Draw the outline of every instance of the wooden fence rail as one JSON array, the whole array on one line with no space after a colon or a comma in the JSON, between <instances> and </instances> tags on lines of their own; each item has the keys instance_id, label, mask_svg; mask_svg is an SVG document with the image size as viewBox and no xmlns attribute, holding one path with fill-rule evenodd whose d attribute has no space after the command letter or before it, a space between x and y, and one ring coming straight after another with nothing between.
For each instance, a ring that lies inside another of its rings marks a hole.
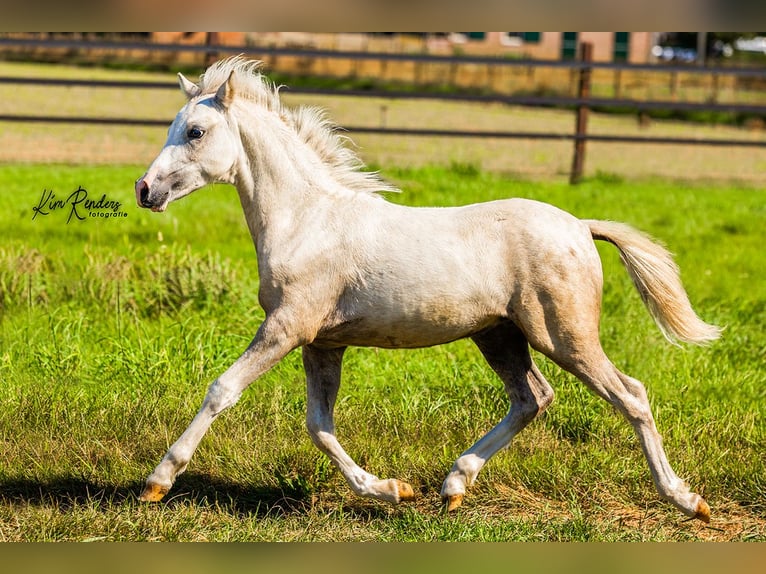
<instances>
[{"instance_id":1,"label":"wooden fence rail","mask_svg":"<svg viewBox=\"0 0 766 574\"><path fill-rule=\"evenodd\" d=\"M47 39L0 37L0 50L14 48L24 49L49 48L76 50L99 50L163 52L178 52L215 53L219 55L244 54L251 56L295 56L311 58L445 63L454 64L484 64L496 66L525 68L529 67L564 68L577 70L585 66L597 69L626 71L630 70L669 73L684 73L761 78L766 80L766 69L759 67L694 66L670 64L613 62L595 62L587 63L577 60L535 60L523 58L508 58L499 56L466 54L456 55L404 52L347 51L250 45L239 46L210 44L170 44L143 42L124 42L66 39Z\"/></svg>"},{"instance_id":2,"label":"wooden fence rail","mask_svg":"<svg viewBox=\"0 0 766 574\"><path fill-rule=\"evenodd\" d=\"M349 132L395 135L444 137L558 140L573 140L574 150L570 180L574 184L582 177L585 160L585 145L588 140L613 143L766 147L766 140L705 138L648 137L588 134L587 129L588 111L602 109L621 109L638 113L657 110L726 112L751 115L766 118L766 105L739 103L697 102L590 97L590 73L597 68L617 70L638 70L668 73L689 73L739 76L766 80L766 68L709 68L602 62L593 62L590 56L592 49L589 44L582 44L580 60L574 61L535 61L476 56L441 56L429 54L414 54L346 52L241 46L182 45L0 38L0 48L16 47L25 48L108 49L218 53L243 53L259 55L294 55L330 58L391 60L428 62L473 63L502 66L543 67L568 68L577 71L579 78L578 97L557 96L451 93L425 91L291 88L290 93L299 94L368 97L391 99L437 99L504 104L518 106L573 108L576 114L574 133L559 133L451 130L410 127L400 128L384 126L343 126ZM179 89L176 82L132 81L9 77L2 76L0 83L23 85L134 89ZM33 115L0 113L1 122L42 123L67 123L166 127L171 121L144 118Z\"/></svg>"}]
</instances>

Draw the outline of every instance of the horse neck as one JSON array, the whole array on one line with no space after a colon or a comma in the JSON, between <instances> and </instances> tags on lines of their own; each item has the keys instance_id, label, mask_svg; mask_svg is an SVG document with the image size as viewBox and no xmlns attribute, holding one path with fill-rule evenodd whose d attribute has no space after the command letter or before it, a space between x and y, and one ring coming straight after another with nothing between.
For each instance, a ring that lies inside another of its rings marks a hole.
<instances>
[{"instance_id":1,"label":"horse neck","mask_svg":"<svg viewBox=\"0 0 766 574\"><path fill-rule=\"evenodd\" d=\"M260 109L251 112L245 121L240 121L239 128L244 153L239 167L238 190L249 228L257 247L267 236L275 241L299 228L301 219L316 211L317 204L335 200L341 195L352 193L336 183L331 176L329 167L323 164L315 152L274 112Z\"/></svg>"}]
</instances>

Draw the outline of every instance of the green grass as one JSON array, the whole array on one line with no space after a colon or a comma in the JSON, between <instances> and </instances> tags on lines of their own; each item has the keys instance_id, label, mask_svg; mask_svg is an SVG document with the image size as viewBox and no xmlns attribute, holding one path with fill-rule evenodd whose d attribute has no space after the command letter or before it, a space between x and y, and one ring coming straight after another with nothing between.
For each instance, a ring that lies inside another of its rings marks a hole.
<instances>
[{"instance_id":1,"label":"green grass","mask_svg":"<svg viewBox=\"0 0 766 574\"><path fill-rule=\"evenodd\" d=\"M354 497L326 458L314 448L304 429L304 381L299 353L293 353L246 391L238 405L219 418L164 503L149 506L136 501L144 479L196 412L208 384L244 350L264 315L257 303L257 274L253 249L235 192L224 185L201 190L160 215L135 208L131 184L144 167L0 166L0 442L0 539L9 541L110 540L533 540L764 540L766 533L765 435L766 284L764 280L764 194L760 190L714 184L622 180L605 173L578 186L509 180L460 163L450 167L383 171L406 191L389 199L416 205L449 205L518 195L548 201L584 217L617 219L633 224L661 239L675 252L692 301L704 319L726 326L723 339L706 349L671 347L660 337L611 246L600 245L606 279L602 327L603 344L617 366L646 383L668 454L678 473L707 498L714 513L710 527L689 521L657 497L634 434L626 422L571 377L540 357L538 362L558 394L551 408L487 465L458 513L440 514L438 490L454 458L503 416L508 405L501 386L469 341L418 351L349 350L336 412L339 438L352 456L373 473L409 480L421 495L414 504L395 507ZM96 199L103 194L122 203L126 218L71 221L61 211L32 219L32 207L46 188L63 197L81 185Z\"/></svg>"}]
</instances>

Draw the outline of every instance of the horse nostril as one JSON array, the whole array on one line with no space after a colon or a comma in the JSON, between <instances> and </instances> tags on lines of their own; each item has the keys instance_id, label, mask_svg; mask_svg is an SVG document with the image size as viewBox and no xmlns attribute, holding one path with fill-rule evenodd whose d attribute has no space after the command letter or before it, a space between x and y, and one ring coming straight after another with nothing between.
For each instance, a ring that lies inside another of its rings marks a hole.
<instances>
[{"instance_id":1,"label":"horse nostril","mask_svg":"<svg viewBox=\"0 0 766 574\"><path fill-rule=\"evenodd\" d=\"M139 204L143 207L149 207L147 203L149 192L149 186L143 178L136 182L136 194Z\"/></svg>"}]
</instances>

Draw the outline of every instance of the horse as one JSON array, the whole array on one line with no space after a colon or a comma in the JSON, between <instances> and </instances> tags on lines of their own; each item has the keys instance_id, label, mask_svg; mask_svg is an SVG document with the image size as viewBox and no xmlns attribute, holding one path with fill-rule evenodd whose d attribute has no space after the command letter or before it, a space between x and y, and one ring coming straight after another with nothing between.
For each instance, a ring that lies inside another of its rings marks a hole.
<instances>
[{"instance_id":1,"label":"horse","mask_svg":"<svg viewBox=\"0 0 766 574\"><path fill-rule=\"evenodd\" d=\"M623 223L580 219L547 203L516 198L452 207L406 207L386 200L381 193L399 191L374 172L366 171L357 151L321 109L283 106L278 89L261 71L261 63L236 56L213 63L195 84L179 73L179 84L187 99L170 126L166 143L134 188L138 206L162 213L169 204L213 182L224 182L235 186L255 248L260 281L258 297L266 316L248 347L234 363L210 384L198 413L148 477L139 500L159 501L167 494L216 417L237 402L243 390L293 350L301 347L307 386L306 426L312 442L333 462L355 494L396 504L416 498L411 484L394 478L382 479L360 467L342 448L335 434L333 413L341 378L341 364L346 347L421 348L470 337L503 383L511 404L506 416L455 461L442 484L441 497L446 511L454 511L486 462L553 402L554 390L532 360L532 347L575 376L624 415L636 432L659 495L686 515L707 522L711 511L706 501L675 474L665 454L643 384L618 370L605 354L598 337L604 272L594 241L605 241L615 246L646 307L663 334L673 343L707 344L719 337L721 329L700 319L691 305L670 252L646 235Z\"/></svg>"}]
</instances>

